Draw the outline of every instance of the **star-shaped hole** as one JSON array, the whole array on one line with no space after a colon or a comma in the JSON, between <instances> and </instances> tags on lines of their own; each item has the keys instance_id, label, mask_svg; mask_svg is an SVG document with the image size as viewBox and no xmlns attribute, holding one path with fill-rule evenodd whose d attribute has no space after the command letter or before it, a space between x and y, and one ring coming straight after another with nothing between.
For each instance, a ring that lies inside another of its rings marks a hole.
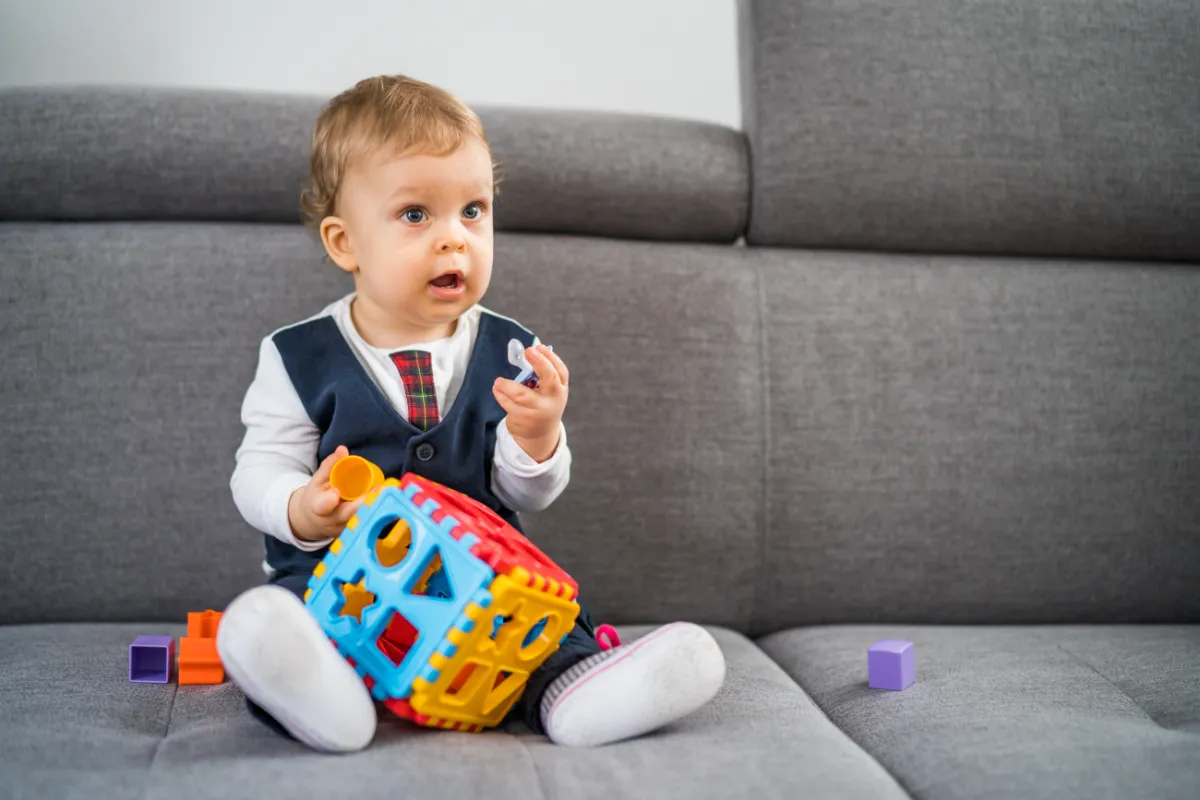
<instances>
[{"instance_id":1,"label":"star-shaped hole","mask_svg":"<svg viewBox=\"0 0 1200 800\"><path fill-rule=\"evenodd\" d=\"M376 596L365 588L365 575L356 584L342 583L339 587L345 599L338 616L352 616L361 624L363 610L375 602Z\"/></svg>"}]
</instances>

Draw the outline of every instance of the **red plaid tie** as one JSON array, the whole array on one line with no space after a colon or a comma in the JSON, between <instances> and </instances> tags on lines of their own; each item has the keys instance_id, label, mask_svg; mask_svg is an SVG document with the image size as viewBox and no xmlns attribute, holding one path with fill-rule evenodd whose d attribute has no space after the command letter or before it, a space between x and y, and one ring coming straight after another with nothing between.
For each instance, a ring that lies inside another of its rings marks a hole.
<instances>
[{"instance_id":1,"label":"red plaid tie","mask_svg":"<svg viewBox=\"0 0 1200 800\"><path fill-rule=\"evenodd\" d=\"M397 368L403 381L408 408L408 418L410 423L422 430L428 430L438 424L440 420L432 371L430 352L419 350L408 350L392 353L390 357Z\"/></svg>"}]
</instances>

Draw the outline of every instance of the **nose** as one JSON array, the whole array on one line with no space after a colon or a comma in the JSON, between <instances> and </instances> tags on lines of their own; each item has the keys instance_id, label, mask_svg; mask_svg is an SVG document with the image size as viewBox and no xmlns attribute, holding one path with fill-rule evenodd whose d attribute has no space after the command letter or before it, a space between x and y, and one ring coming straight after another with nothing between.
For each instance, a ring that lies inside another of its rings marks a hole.
<instances>
[{"instance_id":1,"label":"nose","mask_svg":"<svg viewBox=\"0 0 1200 800\"><path fill-rule=\"evenodd\" d=\"M446 254L465 251L466 240L464 227L456 220L444 226L439 232L436 242L435 249L438 254Z\"/></svg>"}]
</instances>

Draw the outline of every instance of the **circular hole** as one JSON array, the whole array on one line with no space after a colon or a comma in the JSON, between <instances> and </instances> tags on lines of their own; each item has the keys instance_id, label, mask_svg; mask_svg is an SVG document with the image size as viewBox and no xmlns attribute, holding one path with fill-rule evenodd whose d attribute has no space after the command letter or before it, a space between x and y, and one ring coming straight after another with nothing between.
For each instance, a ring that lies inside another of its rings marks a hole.
<instances>
[{"instance_id":1,"label":"circular hole","mask_svg":"<svg viewBox=\"0 0 1200 800\"><path fill-rule=\"evenodd\" d=\"M522 643L519 656L524 659L534 658L542 654L551 646L552 641L546 632L553 615L548 613L532 626Z\"/></svg>"},{"instance_id":2,"label":"circular hole","mask_svg":"<svg viewBox=\"0 0 1200 800\"><path fill-rule=\"evenodd\" d=\"M393 568L400 564L408 554L412 541L412 532L407 522L403 518L395 517L390 519L386 518L382 522L382 526L376 536L373 549L377 562L384 568Z\"/></svg>"},{"instance_id":3,"label":"circular hole","mask_svg":"<svg viewBox=\"0 0 1200 800\"><path fill-rule=\"evenodd\" d=\"M549 617L546 616L533 626L528 633L522 643L522 648L526 648L535 642L545 628L549 621Z\"/></svg>"}]
</instances>

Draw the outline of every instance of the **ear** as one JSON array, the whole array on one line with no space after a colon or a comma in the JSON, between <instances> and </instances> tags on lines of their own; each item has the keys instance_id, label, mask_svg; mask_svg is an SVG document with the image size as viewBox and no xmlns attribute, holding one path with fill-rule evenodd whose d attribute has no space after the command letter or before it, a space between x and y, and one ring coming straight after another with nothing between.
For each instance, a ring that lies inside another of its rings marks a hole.
<instances>
[{"instance_id":1,"label":"ear","mask_svg":"<svg viewBox=\"0 0 1200 800\"><path fill-rule=\"evenodd\" d=\"M322 242L329 257L338 267L348 272L354 272L358 270L358 265L345 221L341 217L330 216L324 218L320 225L320 234Z\"/></svg>"}]
</instances>

